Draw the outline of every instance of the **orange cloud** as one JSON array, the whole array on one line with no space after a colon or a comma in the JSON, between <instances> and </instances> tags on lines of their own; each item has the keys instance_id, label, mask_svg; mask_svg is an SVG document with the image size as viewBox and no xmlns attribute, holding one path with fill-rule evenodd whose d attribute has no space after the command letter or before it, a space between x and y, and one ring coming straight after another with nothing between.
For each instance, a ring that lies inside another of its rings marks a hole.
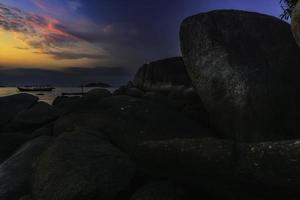
<instances>
[{"instance_id":1,"label":"orange cloud","mask_svg":"<svg viewBox=\"0 0 300 200\"><path fill-rule=\"evenodd\" d=\"M66 31L61 28L62 24L59 20L49 16L43 16L32 13L25 12L20 10L16 8L10 7L0 3L0 26L3 30L11 32L15 34L17 39L18 39L27 45L22 45L35 49L35 52L46 55L49 55L57 59L79 59L83 58L96 59L105 58L106 56L102 52L98 51L94 51L92 47L88 49L78 48L83 46L84 40ZM36 1L38 4L42 1ZM43 4L39 5L43 7Z\"/></svg>"}]
</instances>

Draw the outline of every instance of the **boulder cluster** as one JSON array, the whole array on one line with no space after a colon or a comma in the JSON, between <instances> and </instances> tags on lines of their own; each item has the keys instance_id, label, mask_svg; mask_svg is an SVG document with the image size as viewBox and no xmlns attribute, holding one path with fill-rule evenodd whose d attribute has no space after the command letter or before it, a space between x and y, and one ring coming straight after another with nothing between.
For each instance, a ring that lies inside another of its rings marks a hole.
<instances>
[{"instance_id":1,"label":"boulder cluster","mask_svg":"<svg viewBox=\"0 0 300 200\"><path fill-rule=\"evenodd\" d=\"M51 106L40 101L34 96L27 94L20 94L0 98L0 200L196 200L200 199L227 200L298 199L300 195L300 108L300 51L295 42L288 24L276 18L256 13L228 10L220 10L189 17L182 24L180 36L183 58L175 57L146 64L141 67L132 81L112 93L104 89L94 89L80 98L64 97L57 97Z\"/></svg>"}]
</instances>

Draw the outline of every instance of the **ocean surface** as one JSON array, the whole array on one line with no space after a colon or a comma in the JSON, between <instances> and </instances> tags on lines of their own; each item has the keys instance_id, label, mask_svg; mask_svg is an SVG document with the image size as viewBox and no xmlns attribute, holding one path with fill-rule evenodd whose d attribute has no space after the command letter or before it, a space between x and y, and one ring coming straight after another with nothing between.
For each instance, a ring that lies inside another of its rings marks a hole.
<instances>
[{"instance_id":1,"label":"ocean surface","mask_svg":"<svg viewBox=\"0 0 300 200\"><path fill-rule=\"evenodd\" d=\"M38 97L40 101L42 101L52 104L52 103L57 96L61 96L63 92L64 93L79 93L83 90L82 89L81 87L58 87L53 90L54 91L48 92L25 92L31 94ZM22 93L15 87L0 87L0 97L12 95ZM83 88L84 92L87 92L96 88ZM112 92L117 89L115 88L105 88Z\"/></svg>"}]
</instances>

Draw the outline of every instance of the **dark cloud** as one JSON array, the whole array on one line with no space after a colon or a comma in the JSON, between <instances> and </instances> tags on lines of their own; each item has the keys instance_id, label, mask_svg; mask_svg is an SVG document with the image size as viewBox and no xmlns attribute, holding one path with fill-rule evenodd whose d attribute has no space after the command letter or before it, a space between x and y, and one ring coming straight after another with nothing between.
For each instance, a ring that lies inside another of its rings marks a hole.
<instances>
[{"instance_id":1,"label":"dark cloud","mask_svg":"<svg viewBox=\"0 0 300 200\"><path fill-rule=\"evenodd\" d=\"M28 24L25 18L30 17L29 13L28 15L23 12L19 9L11 7L9 7L5 5L0 3L0 27L4 29L4 30L18 32L24 33L32 35L33 34L35 34L35 30L33 26L30 23Z\"/></svg>"}]
</instances>

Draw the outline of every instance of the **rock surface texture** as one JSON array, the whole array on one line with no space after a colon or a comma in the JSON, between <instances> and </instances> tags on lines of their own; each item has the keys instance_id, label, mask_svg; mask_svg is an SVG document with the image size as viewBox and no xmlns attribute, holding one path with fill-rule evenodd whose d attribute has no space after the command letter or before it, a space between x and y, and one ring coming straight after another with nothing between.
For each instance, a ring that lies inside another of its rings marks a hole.
<instances>
[{"instance_id":1,"label":"rock surface texture","mask_svg":"<svg viewBox=\"0 0 300 200\"><path fill-rule=\"evenodd\" d=\"M53 145L43 154L38 162L34 176L33 187L33 198L39 200L71 200L88 199L86 200L99 199L112 200L123 190L128 186L135 172L135 166L131 161L128 156L116 148L106 140L106 137L99 136L99 132L96 137L94 131L87 131L77 130L71 133L66 133L57 138Z\"/></svg>"},{"instance_id":2,"label":"rock surface texture","mask_svg":"<svg viewBox=\"0 0 300 200\"><path fill-rule=\"evenodd\" d=\"M196 89L209 113L212 124L222 138L230 138L240 141L260 141L295 138L300 137L300 67L300 49L296 44L290 29L290 25L274 17L255 13L231 10L219 10L192 16L183 21L180 34L182 51L189 74Z\"/></svg>"},{"instance_id":3,"label":"rock surface texture","mask_svg":"<svg viewBox=\"0 0 300 200\"><path fill-rule=\"evenodd\" d=\"M292 28L292 31L296 41L299 47L300 45L300 3L299 0L296 6L293 11L292 16L291 24Z\"/></svg>"},{"instance_id":4,"label":"rock surface texture","mask_svg":"<svg viewBox=\"0 0 300 200\"><path fill-rule=\"evenodd\" d=\"M31 180L34 169L34 164L39 155L47 148L52 141L52 137L42 136L31 141L27 143L12 156L6 161L0 165L0 200L17 200L23 196L31 192Z\"/></svg>"},{"instance_id":5,"label":"rock surface texture","mask_svg":"<svg viewBox=\"0 0 300 200\"><path fill-rule=\"evenodd\" d=\"M0 98L0 130L2 129L4 125L11 120L12 120L13 117L20 112L25 110L29 108L35 104L38 100L38 98L32 95L26 94L16 94L18 95L14 95Z\"/></svg>"},{"instance_id":6,"label":"rock surface texture","mask_svg":"<svg viewBox=\"0 0 300 200\"><path fill-rule=\"evenodd\" d=\"M180 86L181 85L190 86L191 84L190 79L188 75L183 61L181 57L173 57L175 58L170 58L149 63L144 65L139 69L134 78L133 83L134 86L147 91L150 90L168 90L172 87Z\"/></svg>"}]
</instances>

